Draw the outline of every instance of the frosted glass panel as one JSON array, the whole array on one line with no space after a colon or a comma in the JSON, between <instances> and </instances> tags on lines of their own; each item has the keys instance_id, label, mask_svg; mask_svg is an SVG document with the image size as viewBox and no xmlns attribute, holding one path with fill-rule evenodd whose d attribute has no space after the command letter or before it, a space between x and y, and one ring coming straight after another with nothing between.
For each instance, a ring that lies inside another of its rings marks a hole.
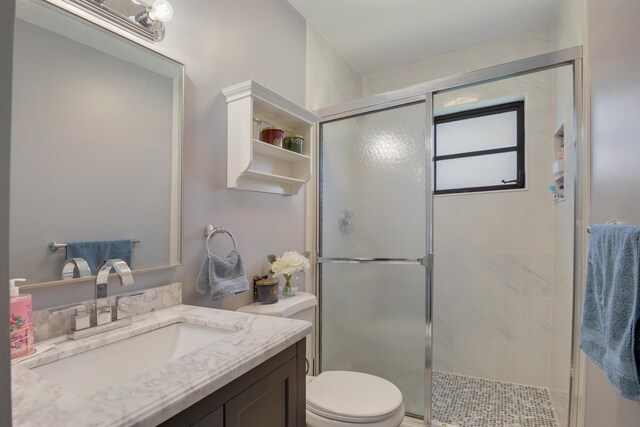
<instances>
[{"instance_id":1,"label":"frosted glass panel","mask_svg":"<svg viewBox=\"0 0 640 427\"><path fill-rule=\"evenodd\" d=\"M440 156L452 154L516 146L517 128L517 112L507 112L437 124L436 129L437 144L436 149L436 155Z\"/></svg>"},{"instance_id":2,"label":"frosted glass panel","mask_svg":"<svg viewBox=\"0 0 640 427\"><path fill-rule=\"evenodd\" d=\"M443 190L472 187L478 187L502 185L501 179L507 181L516 179L517 175L516 160L517 152L507 152L498 154L459 158L448 160L441 160L437 162L436 173L436 190Z\"/></svg>"},{"instance_id":3,"label":"frosted glass panel","mask_svg":"<svg viewBox=\"0 0 640 427\"><path fill-rule=\"evenodd\" d=\"M379 376L392 382L402 391L407 412L423 416L425 380L425 268L419 265L339 264L325 264L321 266L322 277L321 300L321 370L353 370Z\"/></svg>"},{"instance_id":4,"label":"frosted glass panel","mask_svg":"<svg viewBox=\"0 0 640 427\"><path fill-rule=\"evenodd\" d=\"M425 255L426 191L426 108L424 103L420 103L323 124L322 129L321 184L322 194L321 255L327 257L421 257Z\"/></svg>"}]
</instances>

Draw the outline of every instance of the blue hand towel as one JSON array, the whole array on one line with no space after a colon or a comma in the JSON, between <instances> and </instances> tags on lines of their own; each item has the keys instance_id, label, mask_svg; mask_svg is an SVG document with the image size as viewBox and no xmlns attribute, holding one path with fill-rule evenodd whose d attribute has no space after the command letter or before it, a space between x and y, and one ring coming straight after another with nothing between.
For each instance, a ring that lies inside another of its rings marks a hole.
<instances>
[{"instance_id":1,"label":"blue hand towel","mask_svg":"<svg viewBox=\"0 0 640 427\"><path fill-rule=\"evenodd\" d=\"M92 274L95 275L98 267L102 261L110 259L122 259L131 267L133 242L132 240L116 240L112 241L100 241L78 242L68 243L66 249L66 258L82 258L86 260L89 265Z\"/></svg>"},{"instance_id":2,"label":"blue hand towel","mask_svg":"<svg viewBox=\"0 0 640 427\"><path fill-rule=\"evenodd\" d=\"M196 290L202 294L211 294L212 300L218 300L232 294L235 294L249 290L249 283L246 277L242 259L238 251L234 250L228 254L226 258L221 258L213 254L208 255L202 267L196 283Z\"/></svg>"},{"instance_id":3,"label":"blue hand towel","mask_svg":"<svg viewBox=\"0 0 640 427\"><path fill-rule=\"evenodd\" d=\"M616 225L598 225L591 228L589 252L580 346L596 365L603 369L606 377L613 387L623 396L631 400L640 401L640 271L640 227Z\"/></svg>"}]
</instances>

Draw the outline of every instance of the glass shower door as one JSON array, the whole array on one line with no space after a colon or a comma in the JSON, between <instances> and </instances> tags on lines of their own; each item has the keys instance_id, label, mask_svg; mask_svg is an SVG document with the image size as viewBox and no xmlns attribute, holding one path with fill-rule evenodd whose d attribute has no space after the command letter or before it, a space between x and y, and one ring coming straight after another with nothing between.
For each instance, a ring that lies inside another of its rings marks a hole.
<instances>
[{"instance_id":1,"label":"glass shower door","mask_svg":"<svg viewBox=\"0 0 640 427\"><path fill-rule=\"evenodd\" d=\"M320 227L319 239L320 285L320 370L353 370L379 376L396 384L402 392L407 413L423 417L425 409L427 348L427 331L426 315L430 273L427 267L427 192L427 107L425 101L351 117L321 124L320 153Z\"/></svg>"}]
</instances>

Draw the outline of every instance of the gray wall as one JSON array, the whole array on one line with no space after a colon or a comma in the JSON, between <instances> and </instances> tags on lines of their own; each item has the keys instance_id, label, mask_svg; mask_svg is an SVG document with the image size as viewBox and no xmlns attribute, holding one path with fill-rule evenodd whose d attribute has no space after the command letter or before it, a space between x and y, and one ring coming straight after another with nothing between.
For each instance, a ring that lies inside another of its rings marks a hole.
<instances>
[{"instance_id":1,"label":"gray wall","mask_svg":"<svg viewBox=\"0 0 640 427\"><path fill-rule=\"evenodd\" d=\"M640 121L640 57L637 50L640 43L640 31L637 26L640 19L640 3L635 0L611 0L607 2L587 0L590 67L591 127L592 154L591 223L602 223L612 218L626 224L640 224L640 199L637 194L640 183ZM585 427L618 426L640 426L640 403L622 398L609 386L601 370L589 362L587 367Z\"/></svg>"},{"instance_id":2,"label":"gray wall","mask_svg":"<svg viewBox=\"0 0 640 427\"><path fill-rule=\"evenodd\" d=\"M12 58L13 42L13 31L15 11L15 0L0 1L0 58L4 58L0 62L0 283L7 283L9 276L8 262L9 254L9 191L11 115L11 85L12 61L6 58ZM0 337L0 425L11 427L11 411L9 357L9 347L8 334L2 333ZM8 287L0 285L0 325L9 325Z\"/></svg>"},{"instance_id":3,"label":"gray wall","mask_svg":"<svg viewBox=\"0 0 640 427\"><path fill-rule=\"evenodd\" d=\"M170 249L173 137L173 79L19 19L15 25L12 142L10 268L11 277L27 277L27 284L58 280L65 258L64 249L53 253L47 249L47 242L54 240L61 242L137 238L142 242L133 249L132 267L136 269L163 266L171 264Z\"/></svg>"},{"instance_id":4,"label":"gray wall","mask_svg":"<svg viewBox=\"0 0 640 427\"><path fill-rule=\"evenodd\" d=\"M166 39L155 46L159 51L186 64L184 159L184 267L173 270L135 275L137 288L144 288L176 281L184 282L184 303L232 309L253 301L249 293L232 296L216 303L196 292L194 286L205 253L203 231L205 224L210 223L226 227L235 234L249 275L267 270L266 254L304 249L304 193L292 197L226 189L226 147L227 119L226 104L220 89L252 78L300 105L305 105L305 60L306 28L304 19L284 0L173 0L174 19L168 23ZM32 291L35 307L53 306L93 298L93 287L89 284L50 287ZM213 239L213 250L224 255L231 247L223 235ZM109 289L110 295L121 291L114 282Z\"/></svg>"}]
</instances>

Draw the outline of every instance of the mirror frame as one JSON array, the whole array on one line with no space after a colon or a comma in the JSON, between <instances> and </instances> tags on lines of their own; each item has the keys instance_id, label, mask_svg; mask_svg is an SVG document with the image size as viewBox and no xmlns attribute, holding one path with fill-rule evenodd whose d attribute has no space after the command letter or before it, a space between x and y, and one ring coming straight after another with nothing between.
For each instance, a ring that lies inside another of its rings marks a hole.
<instances>
[{"instance_id":1,"label":"mirror frame","mask_svg":"<svg viewBox=\"0 0 640 427\"><path fill-rule=\"evenodd\" d=\"M109 36L119 38L122 42L136 45L137 48L147 49L152 54L172 62L180 67L179 80L179 92L174 100L179 106L177 129L173 133L179 138L178 151L180 156L179 163L180 170L179 175L180 181L179 185L180 193L178 201L180 218L178 225L179 235L177 253L178 262L157 267L144 268L132 270L134 276L143 273L150 273L178 268L184 266L184 157L183 153L184 137L184 119L186 67L185 63L156 50L153 44L147 43L131 34L68 3L63 0L17 0L19 1L32 2L52 10L57 13L67 14L72 18L80 21ZM28 284L17 286L22 290L28 290L63 285L81 284L95 281L96 275L71 279L66 279ZM17 14L15 19L21 19ZM108 276L115 276L114 272Z\"/></svg>"}]
</instances>

